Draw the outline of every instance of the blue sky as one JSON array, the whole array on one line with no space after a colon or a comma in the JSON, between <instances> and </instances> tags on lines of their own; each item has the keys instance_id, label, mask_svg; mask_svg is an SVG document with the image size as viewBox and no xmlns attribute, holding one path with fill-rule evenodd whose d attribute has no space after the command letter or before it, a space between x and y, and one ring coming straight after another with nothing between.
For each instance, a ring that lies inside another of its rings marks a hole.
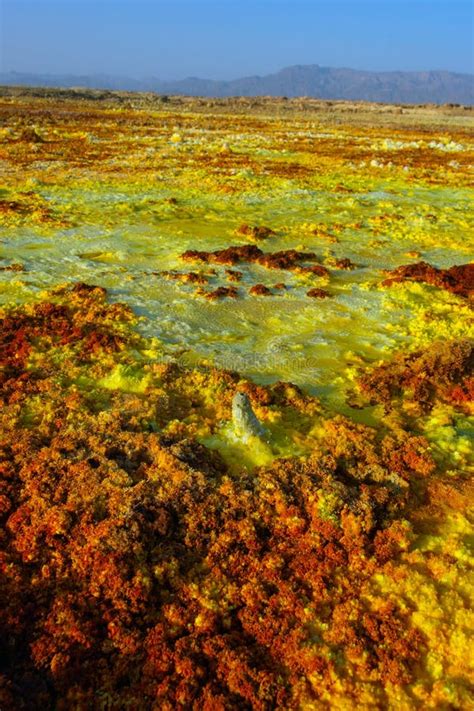
<instances>
[{"instance_id":1,"label":"blue sky","mask_svg":"<svg viewBox=\"0 0 474 711\"><path fill-rule=\"evenodd\" d=\"M265 74L293 64L310 64L380 70L416 70L443 69L473 73L473 2L469 0L239 0L65 0L0 0L0 70L79 74L110 73L140 78L150 76L168 79L196 76L212 78L232 78L252 74Z\"/></svg>"}]
</instances>

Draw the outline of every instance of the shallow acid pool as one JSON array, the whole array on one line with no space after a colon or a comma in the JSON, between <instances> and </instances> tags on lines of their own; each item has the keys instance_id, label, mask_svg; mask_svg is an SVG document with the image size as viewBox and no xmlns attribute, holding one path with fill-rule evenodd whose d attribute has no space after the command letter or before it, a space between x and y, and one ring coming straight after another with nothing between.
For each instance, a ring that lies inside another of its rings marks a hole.
<instances>
[{"instance_id":1,"label":"shallow acid pool","mask_svg":"<svg viewBox=\"0 0 474 711\"><path fill-rule=\"evenodd\" d=\"M422 283L383 288L384 270L423 260L442 268L469 261L474 251L472 197L468 184L472 171L472 145L464 134L460 140L434 134L429 138L405 131L397 142L397 131L325 126L309 121L262 119L254 129L251 117L225 117L154 115L142 126L144 114L137 113L136 124L83 123L73 115L35 125L45 142L32 145L13 142L15 128L4 140L10 153L1 199L14 208L4 210L0 227L0 265L21 264L24 272L0 271L0 301L5 304L35 299L45 289L67 281L82 281L106 287L113 298L128 302L141 317L141 332L158 340L163 354L191 364L203 361L239 371L263 384L282 379L302 386L339 410L346 411L345 395L358 368L401 349L413 349L435 339L467 335L473 327L466 301ZM207 301L193 283L167 279L160 272L171 270L205 274L207 291L230 285L225 265L190 264L179 258L185 250L212 250L258 242L237 229L243 224L268 227L275 232L257 245L266 252L292 249L315 252L317 262L329 268L328 278L244 263L232 267L241 272L236 297ZM311 288L325 288L330 297L316 300L306 295ZM248 290L257 283L269 287L268 296L252 296ZM350 259L352 269L338 268L337 260Z\"/></svg>"}]
</instances>

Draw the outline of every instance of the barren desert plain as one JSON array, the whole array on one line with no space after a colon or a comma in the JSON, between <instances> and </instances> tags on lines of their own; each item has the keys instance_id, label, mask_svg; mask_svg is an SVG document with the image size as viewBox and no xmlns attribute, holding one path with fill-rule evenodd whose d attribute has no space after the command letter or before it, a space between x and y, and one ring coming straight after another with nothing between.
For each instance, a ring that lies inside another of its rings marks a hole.
<instances>
[{"instance_id":1,"label":"barren desert plain","mask_svg":"<svg viewBox=\"0 0 474 711\"><path fill-rule=\"evenodd\" d=\"M0 660L0 709L86 710L368 709L473 709L473 473L474 112L463 106L395 106L302 99L197 99L114 92L6 89L0 89L0 623L3 642Z\"/></svg>"}]
</instances>

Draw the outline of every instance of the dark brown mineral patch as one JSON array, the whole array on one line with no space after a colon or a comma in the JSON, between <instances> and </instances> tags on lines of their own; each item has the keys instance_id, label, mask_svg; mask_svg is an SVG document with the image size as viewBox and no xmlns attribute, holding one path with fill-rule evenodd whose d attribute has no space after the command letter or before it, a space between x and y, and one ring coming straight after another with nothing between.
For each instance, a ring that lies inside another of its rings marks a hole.
<instances>
[{"instance_id":1,"label":"dark brown mineral patch","mask_svg":"<svg viewBox=\"0 0 474 711\"><path fill-rule=\"evenodd\" d=\"M259 283L254 285L249 289L249 294L256 296L266 296L271 295L271 290L266 286L263 284Z\"/></svg>"},{"instance_id":2,"label":"dark brown mineral patch","mask_svg":"<svg viewBox=\"0 0 474 711\"><path fill-rule=\"evenodd\" d=\"M225 249L212 252L208 251L189 250L183 253L180 257L185 261L198 261L206 263L213 263L231 265L237 264L243 262L254 262L265 254L256 245L243 245L241 246L231 246Z\"/></svg>"},{"instance_id":3,"label":"dark brown mineral patch","mask_svg":"<svg viewBox=\"0 0 474 711\"><path fill-rule=\"evenodd\" d=\"M297 273L301 274L305 274L317 276L322 277L329 277L329 272L327 268L323 266L318 264L318 265L307 266L297 267L296 269Z\"/></svg>"},{"instance_id":4,"label":"dark brown mineral patch","mask_svg":"<svg viewBox=\"0 0 474 711\"><path fill-rule=\"evenodd\" d=\"M71 293L76 295L81 298L86 297L90 295L99 299L104 299L107 293L105 288L97 285L93 285L82 282L77 282L70 287L69 290ZM64 293L61 289L58 293Z\"/></svg>"},{"instance_id":5,"label":"dark brown mineral patch","mask_svg":"<svg viewBox=\"0 0 474 711\"><path fill-rule=\"evenodd\" d=\"M241 281L243 277L243 273L241 271L229 269L225 269L225 274L226 272L229 281L235 282L239 282Z\"/></svg>"},{"instance_id":6,"label":"dark brown mineral patch","mask_svg":"<svg viewBox=\"0 0 474 711\"><path fill-rule=\"evenodd\" d=\"M223 298L238 298L239 294L238 290L232 286L221 286L212 291L207 291L203 290L198 293L206 298L211 301L217 300Z\"/></svg>"},{"instance_id":7,"label":"dark brown mineral patch","mask_svg":"<svg viewBox=\"0 0 474 711\"><path fill-rule=\"evenodd\" d=\"M265 253L257 260L259 264L268 268L275 269L280 269L291 270L299 267L301 262L316 260L316 254L312 252L304 252L291 249L270 253Z\"/></svg>"},{"instance_id":8,"label":"dark brown mineral patch","mask_svg":"<svg viewBox=\"0 0 474 711\"><path fill-rule=\"evenodd\" d=\"M312 298L318 298L322 299L327 298L330 296L329 292L324 289L318 288L313 288L308 291L307 291L306 295Z\"/></svg>"},{"instance_id":9,"label":"dark brown mineral patch","mask_svg":"<svg viewBox=\"0 0 474 711\"><path fill-rule=\"evenodd\" d=\"M40 135L34 127L27 127L21 132L20 139L22 141L33 143L44 143L45 139Z\"/></svg>"},{"instance_id":10,"label":"dark brown mineral patch","mask_svg":"<svg viewBox=\"0 0 474 711\"><path fill-rule=\"evenodd\" d=\"M403 265L390 272L388 278L382 282L382 286L390 286L393 284L408 281L421 282L442 288L454 294L467 298L472 296L474 292L474 264L455 265L447 269L439 269L423 261L413 264L407 265Z\"/></svg>"},{"instance_id":11,"label":"dark brown mineral patch","mask_svg":"<svg viewBox=\"0 0 474 711\"><path fill-rule=\"evenodd\" d=\"M20 272L24 272L25 268L23 264L17 263L12 263L12 264L4 266L0 266L0 271Z\"/></svg>"},{"instance_id":12,"label":"dark brown mineral patch","mask_svg":"<svg viewBox=\"0 0 474 711\"><path fill-rule=\"evenodd\" d=\"M22 202L14 200L0 200L0 213L19 212L25 212L25 206Z\"/></svg>"},{"instance_id":13,"label":"dark brown mineral patch","mask_svg":"<svg viewBox=\"0 0 474 711\"><path fill-rule=\"evenodd\" d=\"M251 226L247 224L241 224L237 230L238 234L246 235L258 240L267 238L276 234L275 231L268 227L264 226Z\"/></svg>"},{"instance_id":14,"label":"dark brown mineral patch","mask_svg":"<svg viewBox=\"0 0 474 711\"><path fill-rule=\"evenodd\" d=\"M240 246L230 246L222 250L218 250L213 252L207 251L189 250L180 255L184 261L195 261L231 265L244 262L255 263L270 269L277 269L288 270L303 269L301 262L316 261L316 254L312 252L304 252L291 249L274 252L264 252L258 247L254 245L242 245ZM306 268L317 275L328 275L327 269L319 264Z\"/></svg>"},{"instance_id":15,"label":"dark brown mineral patch","mask_svg":"<svg viewBox=\"0 0 474 711\"><path fill-rule=\"evenodd\" d=\"M335 259L334 266L339 269L346 270L352 270L356 268L356 265L348 258L343 258L339 259Z\"/></svg>"},{"instance_id":16,"label":"dark brown mineral patch","mask_svg":"<svg viewBox=\"0 0 474 711\"><path fill-rule=\"evenodd\" d=\"M347 194L353 193L354 191L353 189L343 184L336 184L333 189L333 192Z\"/></svg>"}]
</instances>

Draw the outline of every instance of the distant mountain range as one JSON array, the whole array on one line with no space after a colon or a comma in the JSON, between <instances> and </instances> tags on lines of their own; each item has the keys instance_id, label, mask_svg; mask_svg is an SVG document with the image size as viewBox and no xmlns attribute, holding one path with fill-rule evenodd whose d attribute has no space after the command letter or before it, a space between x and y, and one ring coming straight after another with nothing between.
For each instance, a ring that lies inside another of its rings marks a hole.
<instances>
[{"instance_id":1,"label":"distant mountain range","mask_svg":"<svg viewBox=\"0 0 474 711\"><path fill-rule=\"evenodd\" d=\"M263 76L253 76L227 81L202 79L195 77L174 81L165 81L155 78L140 80L120 76L94 75L89 76L32 74L12 72L0 73L0 85L11 85L72 88L77 87L118 90L149 91L161 94L218 97L247 96L285 96L289 98L303 96L324 99L338 99L402 104L445 103L474 104L474 75L440 71L410 72L395 71L387 72L362 71L344 68L330 68L317 65L298 65L285 68L276 73Z\"/></svg>"}]
</instances>

